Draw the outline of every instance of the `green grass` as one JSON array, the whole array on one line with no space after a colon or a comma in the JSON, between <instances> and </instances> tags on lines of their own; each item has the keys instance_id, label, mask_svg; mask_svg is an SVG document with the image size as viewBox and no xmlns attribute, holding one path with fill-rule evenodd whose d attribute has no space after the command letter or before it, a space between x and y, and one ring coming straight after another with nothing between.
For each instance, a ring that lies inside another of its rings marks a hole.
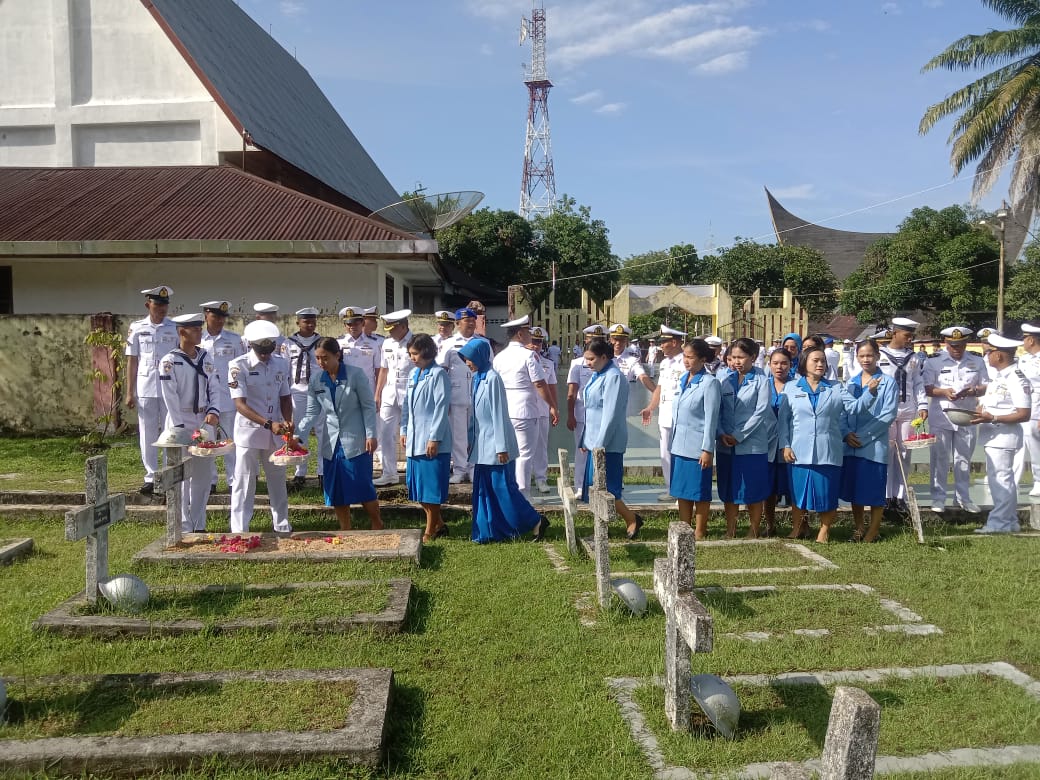
<instances>
[{"instance_id":1,"label":"green grass","mask_svg":"<svg viewBox=\"0 0 1040 780\"><path fill-rule=\"evenodd\" d=\"M8 723L0 726L0 739L25 739L82 735L151 736L163 734L262 731L329 731L342 728L357 686L352 681L332 682L303 681L285 682L229 681L225 682L196 682L165 686L121 684L99 686L83 683L30 688L16 683L9 689Z\"/></svg>"},{"instance_id":2,"label":"green grass","mask_svg":"<svg viewBox=\"0 0 1040 780\"><path fill-rule=\"evenodd\" d=\"M696 553L696 564L698 569L719 570L777 567L792 567L814 565L809 560L783 545L782 541L774 541L767 544L713 547L707 546L698 547ZM643 570L652 571L653 559L666 555L666 548L660 544L617 544L611 546L610 555L612 569L628 571ZM654 526L663 525L662 521L653 519ZM658 536L654 534L647 534L648 539Z\"/></svg>"}]
</instances>

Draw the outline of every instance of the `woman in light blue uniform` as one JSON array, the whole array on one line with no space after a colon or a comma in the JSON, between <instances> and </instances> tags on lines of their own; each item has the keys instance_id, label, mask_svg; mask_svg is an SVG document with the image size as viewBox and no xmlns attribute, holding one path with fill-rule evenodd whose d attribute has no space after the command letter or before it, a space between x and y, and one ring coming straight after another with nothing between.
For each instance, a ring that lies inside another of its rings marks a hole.
<instances>
[{"instance_id":1,"label":"woman in light blue uniform","mask_svg":"<svg viewBox=\"0 0 1040 780\"><path fill-rule=\"evenodd\" d=\"M613 359L613 346L604 340L593 340L586 348L584 356L587 367L594 372L582 392L587 419L579 448L589 453L601 447L606 452L606 490L614 496L616 511L626 521L628 539L633 540L637 538L644 521L621 500L623 485L623 456L628 441L627 422L625 415L628 401L628 381L621 373ZM587 501L589 488L593 481L594 457L588 457L581 495L582 501Z\"/></svg>"},{"instance_id":2,"label":"woman in light blue uniform","mask_svg":"<svg viewBox=\"0 0 1040 780\"><path fill-rule=\"evenodd\" d=\"M719 495L725 506L727 539L735 536L739 504L747 505L750 519L748 538L757 539L764 501L772 493L769 478L768 453L771 426L774 421L770 404L770 378L754 366L759 346L750 338L739 338L729 345L732 370L717 377L721 387L721 403L718 427L717 476Z\"/></svg>"},{"instance_id":3,"label":"woman in light blue uniform","mask_svg":"<svg viewBox=\"0 0 1040 780\"><path fill-rule=\"evenodd\" d=\"M770 460L769 466L770 472L771 495L766 498L764 509L764 517L766 525L765 536L770 537L776 536L775 509L781 498L790 506L791 500L790 467L785 460L779 446L777 422L784 387L789 380L791 361L789 353L783 349L777 349L770 355L768 369L770 376L771 407L775 423L771 426L769 450Z\"/></svg>"},{"instance_id":4,"label":"woman in light blue uniform","mask_svg":"<svg viewBox=\"0 0 1040 780\"><path fill-rule=\"evenodd\" d=\"M886 501L887 472L889 457L889 430L898 413L898 391L895 381L883 373L878 366L880 351L876 341L869 339L858 346L857 357L862 372L850 380L846 387L856 399L868 393L876 398L870 408L854 413L846 413L846 428L841 498L851 504L855 525L852 541L874 542L879 539L880 524ZM870 525L864 536L864 507L870 507Z\"/></svg>"},{"instance_id":5,"label":"woman in light blue uniform","mask_svg":"<svg viewBox=\"0 0 1040 780\"><path fill-rule=\"evenodd\" d=\"M789 333L783 337L781 344L781 348L788 353L791 361L791 365L788 377L788 381L795 380L798 378L797 368L803 347L803 341L801 336L796 333Z\"/></svg>"},{"instance_id":6,"label":"woman in light blue uniform","mask_svg":"<svg viewBox=\"0 0 1040 780\"><path fill-rule=\"evenodd\" d=\"M474 338L458 351L458 356L465 360L472 374L472 413L469 429L469 463L474 465L472 479L472 540L479 543L513 540L534 529L536 542L541 540L549 524L548 519L538 513L519 490L515 475L515 460L519 454L517 439L510 420L504 385L500 376L493 370L490 344L484 339Z\"/></svg>"},{"instance_id":7,"label":"woman in light blue uniform","mask_svg":"<svg viewBox=\"0 0 1040 780\"><path fill-rule=\"evenodd\" d=\"M827 362L823 349L815 348L802 353L799 363L799 379L787 383L784 389L778 420L778 435L785 459L791 466L792 494L792 532L789 538L804 538L802 528L806 511L820 512L821 527L816 540L821 543L828 542L829 528L835 518L841 482L841 465L844 451L843 438L849 432L844 428L845 412L858 413L872 397L869 393L857 400L838 383L826 380Z\"/></svg>"},{"instance_id":8,"label":"woman in light blue uniform","mask_svg":"<svg viewBox=\"0 0 1040 780\"><path fill-rule=\"evenodd\" d=\"M361 504L368 515L373 529L383 529L377 495L373 483L372 455L376 447L376 411L372 388L363 370L342 362L342 349L335 338L321 338L315 347L315 357L322 371L311 376L308 385L306 413L297 426L297 442L307 440L308 433L317 422L324 425L326 435L319 438L324 467L323 487L326 505L333 507L342 530L351 529L351 504Z\"/></svg>"},{"instance_id":9,"label":"woman in light blue uniform","mask_svg":"<svg viewBox=\"0 0 1040 780\"><path fill-rule=\"evenodd\" d=\"M409 499L421 503L426 514L426 527L423 539L425 543L449 534L441 516L441 506L448 498L452 438L448 414L450 402L450 380L445 369L434 362L438 351L433 338L426 334L418 334L408 345L409 356L416 367L409 378L405 400L402 406L401 435L407 458L406 479Z\"/></svg>"},{"instance_id":10,"label":"woman in light blue uniform","mask_svg":"<svg viewBox=\"0 0 1040 780\"><path fill-rule=\"evenodd\" d=\"M717 427L721 397L721 386L706 370L706 364L714 358L714 351L703 339L693 339L683 348L683 363L686 373L681 376L677 395L673 402L670 491L677 499L680 520L689 523L696 517L695 539L705 539L712 494L712 465L716 445Z\"/></svg>"}]
</instances>

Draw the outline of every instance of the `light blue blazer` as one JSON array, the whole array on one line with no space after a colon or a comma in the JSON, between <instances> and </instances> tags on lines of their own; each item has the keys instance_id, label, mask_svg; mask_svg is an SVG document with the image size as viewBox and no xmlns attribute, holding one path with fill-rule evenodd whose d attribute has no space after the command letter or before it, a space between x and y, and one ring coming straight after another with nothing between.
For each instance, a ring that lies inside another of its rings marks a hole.
<instances>
[{"instance_id":1,"label":"light blue blazer","mask_svg":"<svg viewBox=\"0 0 1040 780\"><path fill-rule=\"evenodd\" d=\"M698 459L703 451L715 453L718 420L721 400L721 386L706 371L701 374L701 381L696 384L691 384L684 391L680 380L679 392L673 402L673 422L671 448L673 454L692 459Z\"/></svg>"},{"instance_id":2,"label":"light blue blazer","mask_svg":"<svg viewBox=\"0 0 1040 780\"><path fill-rule=\"evenodd\" d=\"M846 433L853 432L857 434L863 446L859 448L853 448L846 443L844 451L845 456L853 456L879 463L888 463L889 455L889 430L892 422L896 419L899 404L897 384L894 379L884 374L879 370L877 374L882 377L877 392L877 397L870 406L855 413L846 413L844 427ZM846 389L856 398L871 395L862 388L863 372L846 384Z\"/></svg>"},{"instance_id":3,"label":"light blue blazer","mask_svg":"<svg viewBox=\"0 0 1040 780\"><path fill-rule=\"evenodd\" d=\"M401 433L406 436L406 457L425 456L427 444L431 440L439 443L438 454L451 453L452 437L448 416L451 394L450 380L445 369L435 363L421 371L417 367L409 377L405 401L402 406Z\"/></svg>"},{"instance_id":4,"label":"light blue blazer","mask_svg":"<svg viewBox=\"0 0 1040 780\"><path fill-rule=\"evenodd\" d=\"M718 428L718 435L728 434L734 436L739 442L734 448L718 444L719 453L740 455L751 454L767 454L769 450L770 428L773 419L769 383L773 380L756 367L747 373L743 383L736 392L730 379L734 372L718 377L722 395Z\"/></svg>"},{"instance_id":5,"label":"light blue blazer","mask_svg":"<svg viewBox=\"0 0 1040 780\"><path fill-rule=\"evenodd\" d=\"M311 375L308 385L306 411L303 419L298 424L296 434L303 442L324 411L327 435L322 442L322 457L327 460L332 459L336 440L340 442L344 454L347 460L365 452L365 439L376 437L376 410L372 388L364 372L357 367L341 364L346 376L336 379L334 397L330 397L329 388L322 378L327 372L321 371Z\"/></svg>"},{"instance_id":6,"label":"light blue blazer","mask_svg":"<svg viewBox=\"0 0 1040 780\"><path fill-rule=\"evenodd\" d=\"M800 376L795 380L789 381L785 387L779 410L778 423L779 448L792 448L798 465L822 465L841 466L845 449L843 439L848 432L844 424L846 413L856 413L865 406L866 398L855 399L840 383L821 380L817 404L814 411L808 394L801 384L804 378ZM874 399L868 392L867 397Z\"/></svg>"},{"instance_id":7,"label":"light blue blazer","mask_svg":"<svg viewBox=\"0 0 1040 780\"><path fill-rule=\"evenodd\" d=\"M477 384L472 411L469 462L482 465L499 465L497 454L506 451L511 461L519 456L519 449L513 425L510 419L504 385L500 376L493 369L489 369L484 379Z\"/></svg>"},{"instance_id":8,"label":"light blue blazer","mask_svg":"<svg viewBox=\"0 0 1040 780\"><path fill-rule=\"evenodd\" d=\"M628 435L626 413L629 392L628 383L612 359L603 370L590 378L583 391L583 397L585 408L585 426L580 446L590 451L597 448L602 448L607 452L624 452L627 447Z\"/></svg>"}]
</instances>

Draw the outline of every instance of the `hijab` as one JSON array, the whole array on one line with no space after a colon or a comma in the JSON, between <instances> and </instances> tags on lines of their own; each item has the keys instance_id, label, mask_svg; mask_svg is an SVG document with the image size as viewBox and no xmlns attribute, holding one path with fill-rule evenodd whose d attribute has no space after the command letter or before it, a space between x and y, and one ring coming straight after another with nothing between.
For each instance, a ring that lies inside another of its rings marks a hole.
<instances>
[{"instance_id":1,"label":"hijab","mask_svg":"<svg viewBox=\"0 0 1040 780\"><path fill-rule=\"evenodd\" d=\"M789 340L794 340L796 347L796 354L791 357L791 366L789 374L789 380L793 380L798 377L797 366L802 350L803 341L800 335L792 332L785 335L781 340L781 348L784 348L784 344Z\"/></svg>"},{"instance_id":2,"label":"hijab","mask_svg":"<svg viewBox=\"0 0 1040 780\"><path fill-rule=\"evenodd\" d=\"M477 369L473 376L473 383L472 387L474 392L479 384L486 378L487 372L492 368L492 356L490 343L481 338L474 337L458 351L459 357L473 363Z\"/></svg>"}]
</instances>

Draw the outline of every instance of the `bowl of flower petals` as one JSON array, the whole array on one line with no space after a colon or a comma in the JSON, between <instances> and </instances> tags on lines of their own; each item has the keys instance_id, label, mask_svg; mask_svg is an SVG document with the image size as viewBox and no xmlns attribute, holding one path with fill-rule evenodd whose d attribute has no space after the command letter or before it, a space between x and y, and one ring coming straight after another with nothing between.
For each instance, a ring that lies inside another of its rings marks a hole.
<instances>
[{"instance_id":1,"label":"bowl of flower petals","mask_svg":"<svg viewBox=\"0 0 1040 780\"><path fill-rule=\"evenodd\" d=\"M306 463L309 457L309 451L302 447L297 447L291 437L287 436L284 437L286 443L280 448L271 454L269 461L274 464L281 466L293 466Z\"/></svg>"},{"instance_id":2,"label":"bowl of flower petals","mask_svg":"<svg viewBox=\"0 0 1040 780\"><path fill-rule=\"evenodd\" d=\"M222 428L217 425L216 436L212 435L205 427L195 430L192 436L192 442L187 451L192 455L200 457L216 457L228 454L234 449L233 440L227 437Z\"/></svg>"}]
</instances>

